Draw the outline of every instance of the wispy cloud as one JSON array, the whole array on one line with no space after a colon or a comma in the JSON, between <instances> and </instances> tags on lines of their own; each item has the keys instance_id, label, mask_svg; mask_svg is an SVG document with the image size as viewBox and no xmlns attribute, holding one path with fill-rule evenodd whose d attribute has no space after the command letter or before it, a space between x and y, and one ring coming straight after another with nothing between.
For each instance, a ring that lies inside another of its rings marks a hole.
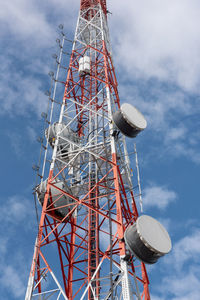
<instances>
[{"instance_id":1,"label":"wispy cloud","mask_svg":"<svg viewBox=\"0 0 200 300\"><path fill-rule=\"evenodd\" d=\"M145 78L155 77L165 81L176 82L180 87L190 91L195 91L199 92L200 64L199 59L200 39L199 18L197 12L200 8L200 4L196 0L192 2L185 0L168 1L166 0L160 2L156 0L150 0L147 4L145 0L137 2L129 0L124 4L119 0L109 4L113 14L113 25L112 36L115 40L116 50L116 58L120 66L125 69L128 76L134 76ZM120 18L120 29L116 32L114 29L118 23Z\"/></svg>"},{"instance_id":2,"label":"wispy cloud","mask_svg":"<svg viewBox=\"0 0 200 300\"><path fill-rule=\"evenodd\" d=\"M37 137L37 133L35 129L33 127L27 126L27 132L28 136L31 141L31 142L35 142Z\"/></svg>"},{"instance_id":3,"label":"wispy cloud","mask_svg":"<svg viewBox=\"0 0 200 300\"><path fill-rule=\"evenodd\" d=\"M200 288L200 284L199 275L200 275L199 268L191 268L185 273L179 273L165 278L165 287L163 283L163 291L172 295L171 298L173 300L186 300L190 299L197 300L199 299Z\"/></svg>"},{"instance_id":4,"label":"wispy cloud","mask_svg":"<svg viewBox=\"0 0 200 300\"><path fill-rule=\"evenodd\" d=\"M68 31L72 26L68 17L71 12L67 10L66 1L59 0L59 3L53 0L49 1L48 5L35 1L17 0L11 3L9 2L3 2L1 6L0 19L0 23L2 30L0 35L3 54L5 55L1 56L0 63L2 68L0 90L1 97L0 106L0 114L19 115L35 112L39 114L46 109L47 100L43 93L50 86L47 75L44 82L44 75L46 75L53 64L51 56L56 50L56 45L55 40L59 34L56 31L60 15L62 15L60 22L66 18ZM62 10L65 4L66 10Z\"/></svg>"},{"instance_id":5,"label":"wispy cloud","mask_svg":"<svg viewBox=\"0 0 200 300\"><path fill-rule=\"evenodd\" d=\"M24 222L24 220L28 218L28 215L30 218L30 210L32 216L32 207L27 199L22 196L12 196L3 203L1 205L1 211L4 216L4 222L7 222L12 223L16 225L19 222Z\"/></svg>"},{"instance_id":6,"label":"wispy cloud","mask_svg":"<svg viewBox=\"0 0 200 300\"><path fill-rule=\"evenodd\" d=\"M183 140L185 137L186 132L187 134L187 130L184 125L180 126L181 125L177 126L179 127L171 128L170 131L166 132L166 137L165 135L166 143L173 142L179 140Z\"/></svg>"},{"instance_id":7,"label":"wispy cloud","mask_svg":"<svg viewBox=\"0 0 200 300\"><path fill-rule=\"evenodd\" d=\"M162 296L162 299L159 295L159 297L154 295L151 295L151 299L154 300L165 300Z\"/></svg>"},{"instance_id":8,"label":"wispy cloud","mask_svg":"<svg viewBox=\"0 0 200 300\"><path fill-rule=\"evenodd\" d=\"M188 160L191 160L196 163L200 163L199 151L200 135L200 117L200 105L199 98L183 92L179 89L175 89L169 86L167 88L162 84L155 82L153 86L152 86L147 82L141 86L140 81L136 81L135 84L131 84L124 81L120 90L125 102L133 103L146 117L148 125L145 131L146 135L145 138L149 140L149 149L154 152L154 155L161 156L167 156L171 158L184 157ZM155 142L159 147L151 149L151 145L155 146Z\"/></svg>"},{"instance_id":9,"label":"wispy cloud","mask_svg":"<svg viewBox=\"0 0 200 300\"><path fill-rule=\"evenodd\" d=\"M164 210L170 203L174 202L177 198L177 194L173 191L164 186L160 186L152 184L148 186L143 190L143 197L144 209L148 209L150 207L155 207L161 210Z\"/></svg>"},{"instance_id":10,"label":"wispy cloud","mask_svg":"<svg viewBox=\"0 0 200 300\"><path fill-rule=\"evenodd\" d=\"M9 291L8 294L13 293L11 294L15 297L13 298L16 299L23 297L25 294L25 286L24 286L22 277L16 269L10 265L4 265L1 269L0 283L1 285L2 286Z\"/></svg>"},{"instance_id":11,"label":"wispy cloud","mask_svg":"<svg viewBox=\"0 0 200 300\"><path fill-rule=\"evenodd\" d=\"M200 229L195 229L190 235L186 236L176 243L174 247L173 246L173 251L171 256L167 258L167 261L173 263L174 268L178 271L181 271L185 264L189 262L190 260L194 261L199 262L200 248Z\"/></svg>"},{"instance_id":12,"label":"wispy cloud","mask_svg":"<svg viewBox=\"0 0 200 300\"><path fill-rule=\"evenodd\" d=\"M199 20L197 12L200 7L199 1L190 2L186 0L169 1L165 0L161 3L156 0L151 0L147 3L143 0L138 3L128 0L125 5L120 1L110 2L109 7L113 13L110 18L111 32L114 43L114 58L117 63L117 70L119 70L120 93L122 101L129 102L139 108L146 116L148 123L147 130L151 140L160 144L158 156L164 156L167 154L170 158L183 157L195 163L200 163L197 144L200 142L199 137L196 133L199 127L199 123L194 116L200 114L199 93L200 73L199 48L200 50ZM120 29L116 30L120 20ZM155 155L156 149L152 149Z\"/></svg>"},{"instance_id":13,"label":"wispy cloud","mask_svg":"<svg viewBox=\"0 0 200 300\"><path fill-rule=\"evenodd\" d=\"M6 255L8 241L8 237L4 237L6 236L0 238L0 256L3 257L4 257L5 253Z\"/></svg>"},{"instance_id":14,"label":"wispy cloud","mask_svg":"<svg viewBox=\"0 0 200 300\"><path fill-rule=\"evenodd\" d=\"M17 72L17 65L15 71L11 65L13 61L8 58L3 60L3 57L1 60L4 71L2 75L0 88L1 98L0 106L1 110L0 114L7 113L13 115L23 115L28 112L34 111L38 113L42 111L46 108L46 96L44 95L44 91L42 86L42 82L41 82L28 73L22 71L20 64Z\"/></svg>"},{"instance_id":15,"label":"wispy cloud","mask_svg":"<svg viewBox=\"0 0 200 300\"><path fill-rule=\"evenodd\" d=\"M175 243L172 250L171 254L170 254L164 258L163 263L160 267L163 274L162 281L159 288L155 287L156 291L154 299L161 299L165 300L169 298L173 300L185 300L192 299L197 300L199 299L200 287L199 257L200 253L200 230L197 226L197 228L193 228L192 233L185 236Z\"/></svg>"},{"instance_id":16,"label":"wispy cloud","mask_svg":"<svg viewBox=\"0 0 200 300\"><path fill-rule=\"evenodd\" d=\"M15 154L18 158L22 157L23 153L23 146L22 139L21 135L20 135L12 130L13 131L7 130L6 132L6 136L9 140L10 144L13 154Z\"/></svg>"},{"instance_id":17,"label":"wispy cloud","mask_svg":"<svg viewBox=\"0 0 200 300\"><path fill-rule=\"evenodd\" d=\"M5 299L9 298L16 299L20 299L24 296L25 292L25 285L24 283L28 275L27 270L26 259L27 249L31 246L31 242L28 246L27 241L29 240L30 230L35 230L33 219L33 208L29 201L23 196L15 195L5 199L1 199L1 203L0 208L2 216L0 223L2 229L0 241L0 276L1 296Z\"/></svg>"},{"instance_id":18,"label":"wispy cloud","mask_svg":"<svg viewBox=\"0 0 200 300\"><path fill-rule=\"evenodd\" d=\"M2 31L2 34L6 34L10 33L16 38L24 40L26 39L39 40L43 44L51 35L51 25L47 21L44 14L36 4L34 1L17 0L13 2L3 2L1 6L1 21L4 26L4 31Z\"/></svg>"},{"instance_id":19,"label":"wispy cloud","mask_svg":"<svg viewBox=\"0 0 200 300\"><path fill-rule=\"evenodd\" d=\"M169 218L160 218L159 216L158 220L165 228L168 232L171 232L172 230L172 220Z\"/></svg>"},{"instance_id":20,"label":"wispy cloud","mask_svg":"<svg viewBox=\"0 0 200 300\"><path fill-rule=\"evenodd\" d=\"M171 157L184 156L196 163L200 163L200 159L196 149L194 133L186 125L176 122L185 116L200 112L199 102L184 91L197 92L199 73L199 58L200 38L193 33L193 25L198 24L199 20L196 12L200 5L196 0L191 6L186 0L173 2L165 1L161 4L156 0L150 0L147 6L144 0L137 3L128 0L125 7L120 1L111 1L107 6L113 13L109 20L115 52L114 58L120 71L120 93L125 101L131 102L141 109L148 121L148 129L154 140L159 139L165 142L165 148ZM75 23L78 13L79 3L69 0L67 6L65 0L50 0L48 5L31 0L29 2L22 0L17 0L11 5L6 2L2 4L1 15L3 29L1 37L5 56L0 61L3 70L0 89L1 99L0 103L1 113L14 115L25 114L35 112L39 115L46 107L47 100L43 93L48 87L46 76L45 85L43 75L48 73L51 54L55 52L54 48L56 36L56 26L60 23L65 23L67 33L71 34L71 28L75 29ZM116 31L116 24L120 18L120 28ZM163 85L163 83L172 84L172 88ZM187 142L187 147L182 146ZM147 94L144 98L145 90ZM154 134L159 131L159 135Z\"/></svg>"}]
</instances>

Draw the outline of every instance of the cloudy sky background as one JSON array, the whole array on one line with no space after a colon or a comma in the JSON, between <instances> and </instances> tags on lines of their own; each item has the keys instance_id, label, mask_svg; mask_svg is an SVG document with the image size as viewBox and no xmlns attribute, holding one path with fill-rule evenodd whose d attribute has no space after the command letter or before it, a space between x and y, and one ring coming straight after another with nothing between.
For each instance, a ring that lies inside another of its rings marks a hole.
<instances>
[{"instance_id":1,"label":"cloudy sky background","mask_svg":"<svg viewBox=\"0 0 200 300\"><path fill-rule=\"evenodd\" d=\"M200 134L200 22L199 18L200 4L199 0L110 0L107 7L111 13L108 17L115 65L119 84L120 100L132 103L144 113L148 121L148 129L137 138L137 144L140 168L145 212L159 219L169 230L173 243L173 251L149 270L152 300L186 300L190 299L199 300L200 288L200 265L199 261L200 249L199 202ZM34 241L37 229L32 191L35 179L31 165L38 161L39 145L36 141L42 130L41 112L46 110L47 97L43 94L50 84L48 73L55 66L51 55L57 51L56 45L57 28L60 23L64 24L64 30L69 37L73 37L79 8L79 0L69 0L17 0L5 1L1 0L0 19L1 56L0 91L1 181L1 204L0 271L0 292L2 299L23 299L31 263Z\"/></svg>"}]
</instances>

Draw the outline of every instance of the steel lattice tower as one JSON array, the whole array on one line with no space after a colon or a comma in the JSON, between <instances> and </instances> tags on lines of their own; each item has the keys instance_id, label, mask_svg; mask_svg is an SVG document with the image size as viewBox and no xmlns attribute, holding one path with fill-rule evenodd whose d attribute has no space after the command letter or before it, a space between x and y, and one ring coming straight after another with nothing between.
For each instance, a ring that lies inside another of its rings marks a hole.
<instances>
[{"instance_id":1,"label":"steel lattice tower","mask_svg":"<svg viewBox=\"0 0 200 300\"><path fill-rule=\"evenodd\" d=\"M45 151L41 182L36 188L36 192L42 207L39 229L35 244L34 253L25 299L86 299L90 300L111 299L142 299L149 300L148 277L144 263L132 256L126 246L124 239L124 233L127 227L135 222L138 217L138 213L134 197L129 158L124 135L117 131L112 119L112 114L120 108L120 104L116 77L112 59L111 48L107 23L107 13L106 0L81 0L80 11L71 53L69 67L65 71L64 94L57 121L52 119L56 100L55 95L57 87L65 36L60 43L60 55L57 59L58 69L54 79L54 88L51 95L51 111L49 119L49 126L45 133L47 140ZM52 157L47 153L47 148L51 151ZM49 168L47 161L50 161Z\"/></svg>"}]
</instances>

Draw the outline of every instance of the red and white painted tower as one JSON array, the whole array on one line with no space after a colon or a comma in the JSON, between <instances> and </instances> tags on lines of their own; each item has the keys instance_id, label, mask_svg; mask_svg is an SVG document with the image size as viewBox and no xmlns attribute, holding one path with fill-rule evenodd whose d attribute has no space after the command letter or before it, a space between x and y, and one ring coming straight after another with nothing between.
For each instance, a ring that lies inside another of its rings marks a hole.
<instances>
[{"instance_id":1,"label":"red and white painted tower","mask_svg":"<svg viewBox=\"0 0 200 300\"><path fill-rule=\"evenodd\" d=\"M127 228L134 225L138 217L138 211L134 197L130 163L124 135L128 135L126 131L133 128L128 119L119 116L120 106L116 76L113 64L109 34L107 23L107 13L106 0L81 0L80 10L68 68L63 66L65 58L64 44L68 41L64 34L58 42L60 46L60 55L55 57L58 65L56 74L51 74L54 86L49 96L50 100L49 113L47 119L48 126L45 131L46 141L44 148L44 162L41 171L41 181L36 187L36 194L42 208L38 234L36 240L33 259L25 299L86 299L91 300L110 299L114 300L119 299L150 299L148 286L149 282L144 262L137 259L126 244L124 235ZM60 101L61 95L59 86L64 86L64 95ZM65 73L65 80L61 81L59 75ZM128 106L125 106L122 114L128 112ZM141 130L137 129L130 136L136 135ZM124 131L119 129L124 126Z\"/></svg>"}]
</instances>

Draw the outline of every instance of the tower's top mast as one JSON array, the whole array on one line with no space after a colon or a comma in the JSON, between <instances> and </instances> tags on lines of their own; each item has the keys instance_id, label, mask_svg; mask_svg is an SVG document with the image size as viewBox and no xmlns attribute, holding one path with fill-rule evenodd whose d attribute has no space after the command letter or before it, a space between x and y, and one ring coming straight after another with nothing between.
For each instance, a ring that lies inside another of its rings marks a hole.
<instances>
[{"instance_id":1,"label":"tower's top mast","mask_svg":"<svg viewBox=\"0 0 200 300\"><path fill-rule=\"evenodd\" d=\"M86 9L90 7L97 6L95 5L100 4L105 15L107 15L107 11L106 0L81 0L80 9L82 10Z\"/></svg>"}]
</instances>

